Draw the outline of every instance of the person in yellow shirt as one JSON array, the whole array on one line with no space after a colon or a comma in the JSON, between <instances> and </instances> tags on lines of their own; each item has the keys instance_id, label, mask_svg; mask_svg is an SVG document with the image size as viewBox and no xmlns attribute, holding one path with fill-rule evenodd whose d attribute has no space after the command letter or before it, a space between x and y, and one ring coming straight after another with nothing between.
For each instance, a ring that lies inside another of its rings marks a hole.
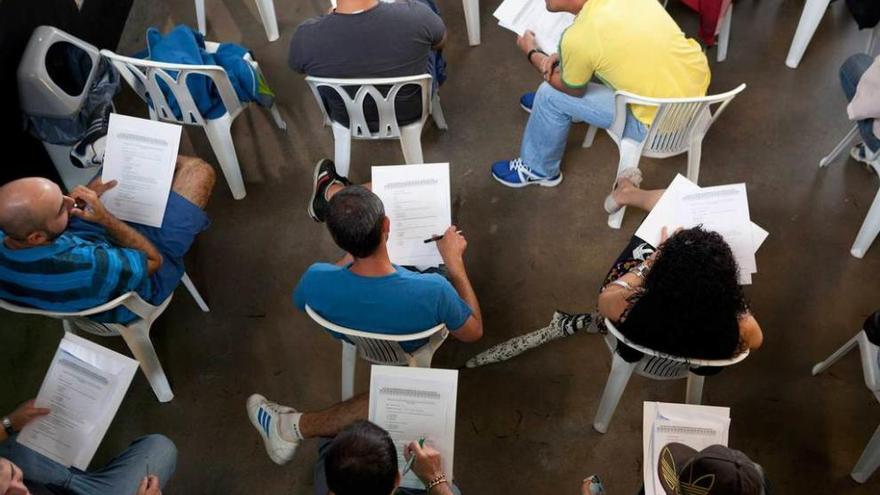
<instances>
[{"instance_id":1,"label":"person in yellow shirt","mask_svg":"<svg viewBox=\"0 0 880 495\"><path fill-rule=\"evenodd\" d=\"M533 33L527 32L516 41L532 66L540 72L545 80L535 93L526 94L521 100L522 107L531 113L524 134L519 158L493 163L492 176L504 185L517 188L532 185L557 186L563 179L560 166L571 121L580 121L603 128L610 127L614 119L614 91L622 90L648 97L668 98L704 96L710 83L710 73L706 57L697 41L687 38L658 0L545 0L547 9L552 12L568 12L578 16L562 36L557 53L547 54L538 46ZM655 113L651 107L635 106L628 109L624 137L640 141L644 139Z\"/></svg>"}]
</instances>

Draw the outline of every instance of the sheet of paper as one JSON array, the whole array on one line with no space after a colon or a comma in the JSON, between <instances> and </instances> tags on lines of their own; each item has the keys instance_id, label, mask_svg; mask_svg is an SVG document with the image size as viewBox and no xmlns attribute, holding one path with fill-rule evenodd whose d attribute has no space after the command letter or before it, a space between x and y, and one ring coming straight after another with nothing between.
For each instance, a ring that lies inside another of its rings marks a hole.
<instances>
[{"instance_id":1,"label":"sheet of paper","mask_svg":"<svg viewBox=\"0 0 880 495\"><path fill-rule=\"evenodd\" d=\"M402 472L406 463L404 457L405 447L410 443L424 438L426 444L440 452L443 463L443 470L449 479L453 479L454 450L458 372L454 370L384 366L372 365L369 404L369 419L388 431L397 448L399 468ZM421 482L411 470L401 479L401 486L416 489L425 489Z\"/></svg>"},{"instance_id":2,"label":"sheet of paper","mask_svg":"<svg viewBox=\"0 0 880 495\"><path fill-rule=\"evenodd\" d=\"M751 222L749 216L749 209L745 183L700 188L700 191L688 193L682 196L678 204L677 216L679 224L689 226L703 225L706 229L718 232L730 246L741 272L748 274L757 272Z\"/></svg>"},{"instance_id":3,"label":"sheet of paper","mask_svg":"<svg viewBox=\"0 0 880 495\"><path fill-rule=\"evenodd\" d=\"M443 262L435 242L423 242L435 235L442 235L451 224L451 210L449 164L445 163L429 164L386 166L372 166L372 189L382 201L391 224L388 245L389 256L392 262L399 265L428 266L437 266Z\"/></svg>"},{"instance_id":4,"label":"sheet of paper","mask_svg":"<svg viewBox=\"0 0 880 495\"><path fill-rule=\"evenodd\" d=\"M50 414L32 422L22 429L17 439L19 443L67 467L73 466L86 471L119 406L138 367L138 362L127 357L71 334L64 334L35 401L35 406L50 408Z\"/></svg>"},{"instance_id":5,"label":"sheet of paper","mask_svg":"<svg viewBox=\"0 0 880 495\"><path fill-rule=\"evenodd\" d=\"M687 228L697 225L693 217L683 218L683 208L682 203L685 196L696 194L707 190L711 192L714 188L701 188L678 173L661 198L645 219L636 232L636 236L655 246L659 244L664 225L670 233L679 227ZM767 231L749 220L749 227L736 233L741 244L735 245L718 226L714 228L710 227L708 222L702 222L706 228L719 231L729 243L736 257L738 248L741 252L739 255L747 259L744 263L738 255L737 259L740 264L740 284L745 285L751 284L752 280L751 274L757 273L756 262L753 262L755 254L769 235ZM724 217L723 205L715 205L716 208L720 208ZM714 202L709 198L702 198L710 203ZM703 215L710 214L705 210L701 210ZM746 199L746 214L748 214L748 208ZM734 232L726 233L733 236Z\"/></svg>"},{"instance_id":6,"label":"sheet of paper","mask_svg":"<svg viewBox=\"0 0 880 495\"><path fill-rule=\"evenodd\" d=\"M653 402L645 401L643 408L643 473L645 485L645 495L664 495L665 493L659 483L658 470L659 456L663 447L669 443L675 442L687 445L699 451L713 444L727 445L730 421L730 408Z\"/></svg>"},{"instance_id":7,"label":"sheet of paper","mask_svg":"<svg viewBox=\"0 0 880 495\"><path fill-rule=\"evenodd\" d=\"M102 176L102 181L118 180L118 185L105 193L101 199L109 211L122 220L161 228L173 177L181 133L181 126L172 124L111 113Z\"/></svg>"},{"instance_id":8,"label":"sheet of paper","mask_svg":"<svg viewBox=\"0 0 880 495\"><path fill-rule=\"evenodd\" d=\"M535 34L539 47L549 54L556 53L564 31L574 22L575 16L569 13L559 12L548 12L544 0L504 0L493 14L499 21L500 26L514 32L521 37L526 30L532 30Z\"/></svg>"}]
</instances>

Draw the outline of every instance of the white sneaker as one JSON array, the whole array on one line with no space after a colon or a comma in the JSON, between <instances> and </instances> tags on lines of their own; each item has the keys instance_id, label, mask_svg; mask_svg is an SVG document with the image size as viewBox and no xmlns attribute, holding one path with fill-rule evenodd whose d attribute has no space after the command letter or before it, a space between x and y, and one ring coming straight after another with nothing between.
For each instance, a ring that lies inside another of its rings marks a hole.
<instances>
[{"instance_id":1,"label":"white sneaker","mask_svg":"<svg viewBox=\"0 0 880 495\"><path fill-rule=\"evenodd\" d=\"M247 401L247 412L252 425L256 428L263 440L266 451L271 460L279 465L284 465L292 459L299 443L298 441L291 442L282 438L280 434L280 415L284 413L296 413L295 409L277 404L269 401L263 396L258 394L252 394Z\"/></svg>"},{"instance_id":2,"label":"white sneaker","mask_svg":"<svg viewBox=\"0 0 880 495\"><path fill-rule=\"evenodd\" d=\"M850 151L850 156L855 160L868 166L876 171L880 166L880 155L872 161L868 159L869 152L864 143L859 143L852 147Z\"/></svg>"}]
</instances>

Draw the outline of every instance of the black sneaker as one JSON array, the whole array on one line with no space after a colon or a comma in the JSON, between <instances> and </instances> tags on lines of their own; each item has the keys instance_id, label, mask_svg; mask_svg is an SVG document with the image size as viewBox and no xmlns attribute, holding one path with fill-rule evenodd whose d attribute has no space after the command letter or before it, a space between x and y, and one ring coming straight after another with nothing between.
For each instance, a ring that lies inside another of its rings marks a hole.
<instances>
[{"instance_id":1,"label":"black sneaker","mask_svg":"<svg viewBox=\"0 0 880 495\"><path fill-rule=\"evenodd\" d=\"M325 158L318 161L314 169L313 186L313 192L308 207L308 212L310 217L317 222L324 222L328 209L329 203L325 196L326 191L333 183L339 183L345 186L351 185L350 181L336 172L334 161Z\"/></svg>"}]
</instances>

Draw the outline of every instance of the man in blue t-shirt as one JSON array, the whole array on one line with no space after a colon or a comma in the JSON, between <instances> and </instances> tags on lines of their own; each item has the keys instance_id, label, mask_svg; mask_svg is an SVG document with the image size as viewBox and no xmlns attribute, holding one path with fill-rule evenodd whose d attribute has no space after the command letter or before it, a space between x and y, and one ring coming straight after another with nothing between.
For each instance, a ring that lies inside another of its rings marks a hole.
<instances>
[{"instance_id":1,"label":"man in blue t-shirt","mask_svg":"<svg viewBox=\"0 0 880 495\"><path fill-rule=\"evenodd\" d=\"M415 272L395 265L390 261L386 245L391 226L380 199L366 187L348 185L347 180L337 175L332 161L324 159L316 165L314 201L311 209L320 212L315 218L325 221L336 244L350 255L337 264L315 263L304 273L292 296L298 309L304 310L306 305L326 319L338 325L363 331L390 334L408 334L422 331L443 323L457 340L472 342L481 338L483 330L479 304L466 273L463 256L467 243L455 226L450 226L436 244L448 272L448 280L441 275ZM409 353L422 346L426 341L402 342L402 348Z\"/></svg>"},{"instance_id":2,"label":"man in blue t-shirt","mask_svg":"<svg viewBox=\"0 0 880 495\"><path fill-rule=\"evenodd\" d=\"M168 298L178 284L184 272L183 258L197 234L207 228L209 221L204 211L215 181L214 168L198 158L179 156L161 228L125 223L106 210L99 197L116 185L115 181L105 184L97 177L86 186L76 186L68 197L54 182L40 178L19 179L0 187L0 299L16 304L57 312L77 312L99 306L127 292L135 291L147 302L156 305ZM92 320L108 323L128 323L138 317L122 305L113 310L92 316Z\"/></svg>"}]
</instances>

